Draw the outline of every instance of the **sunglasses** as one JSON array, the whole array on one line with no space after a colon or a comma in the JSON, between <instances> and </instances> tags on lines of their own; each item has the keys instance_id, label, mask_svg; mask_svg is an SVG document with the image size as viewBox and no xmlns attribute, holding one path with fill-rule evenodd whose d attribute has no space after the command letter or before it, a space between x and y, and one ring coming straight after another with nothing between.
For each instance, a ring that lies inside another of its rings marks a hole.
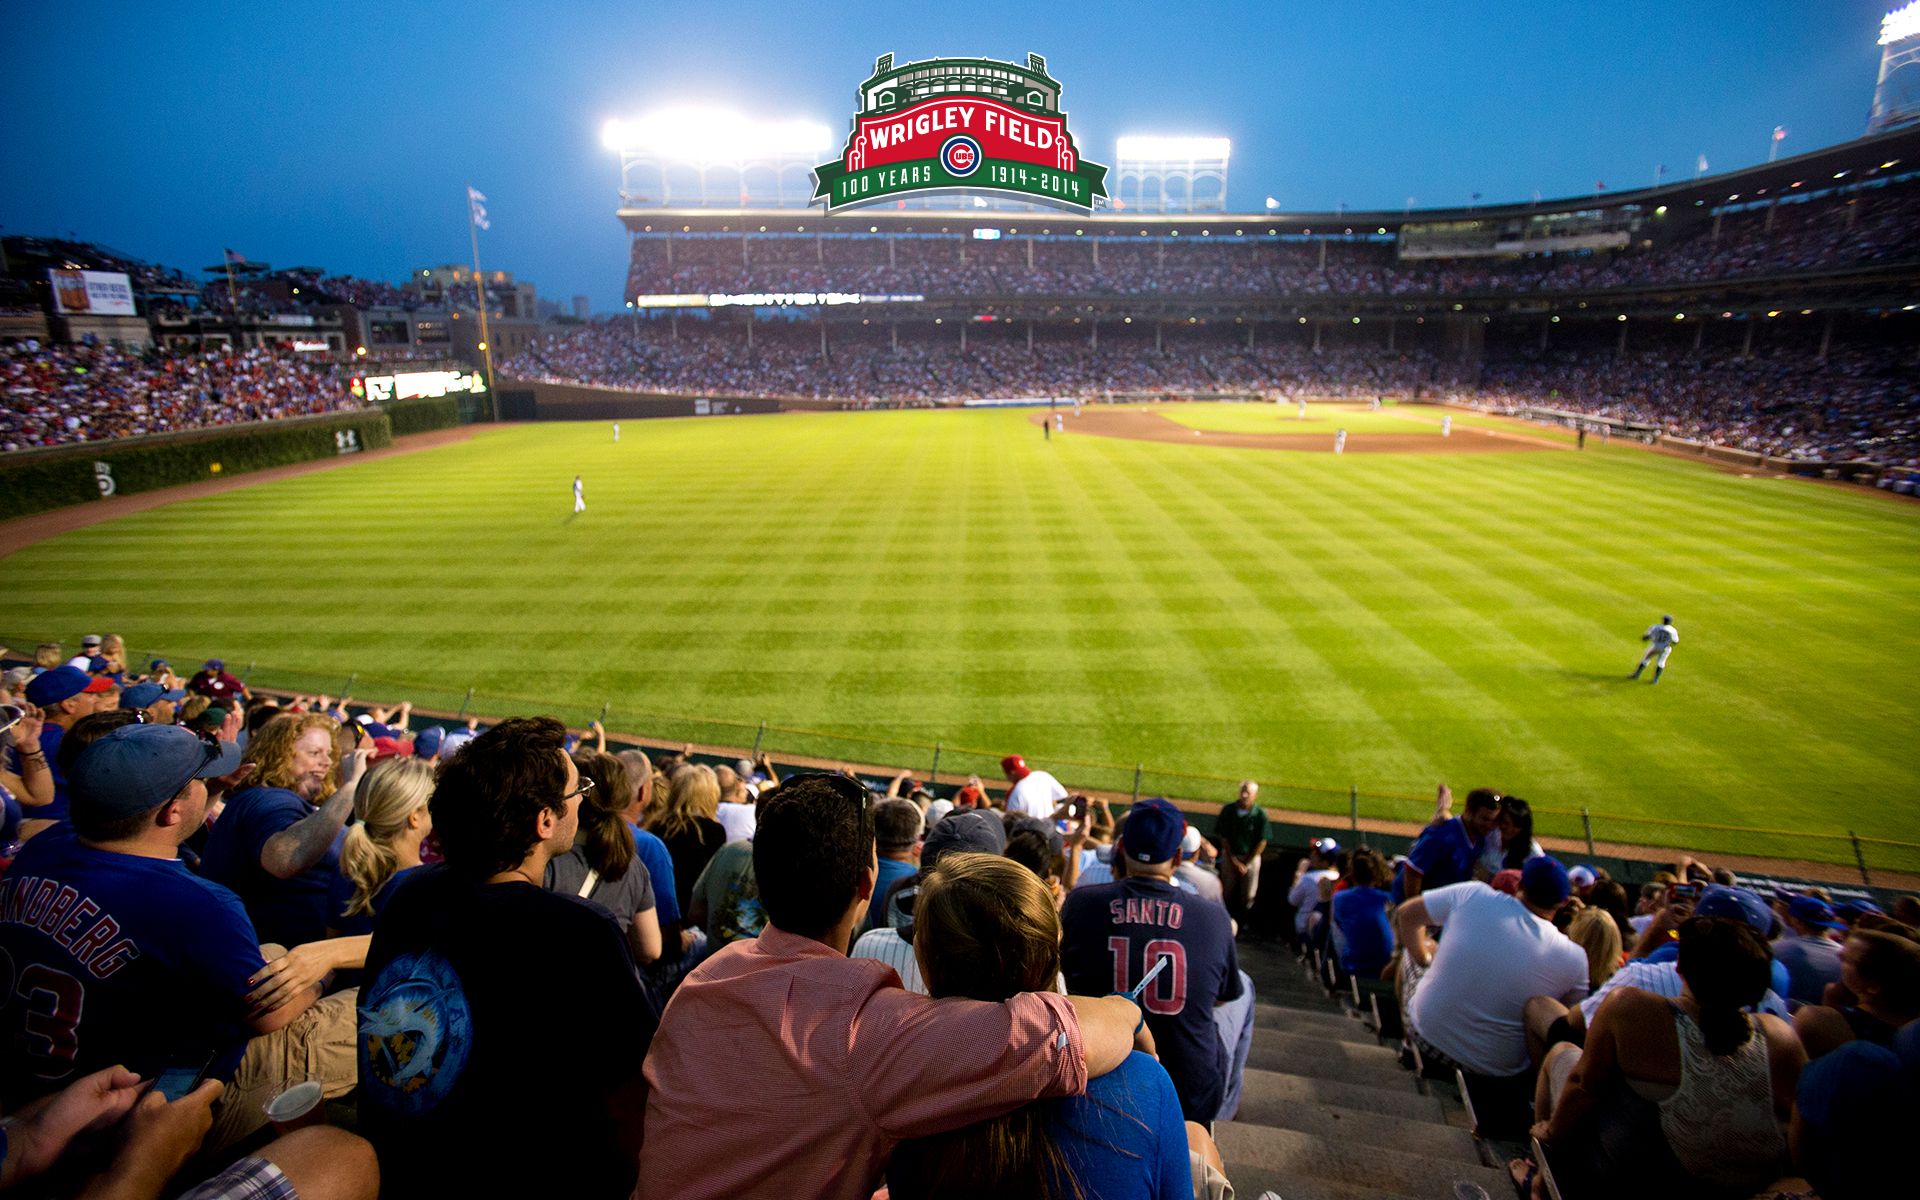
<instances>
[{"instance_id":1,"label":"sunglasses","mask_svg":"<svg viewBox=\"0 0 1920 1200\"><path fill-rule=\"evenodd\" d=\"M594 791L596 785L590 777L581 776L579 782L579 786L573 791L565 793L561 798L563 803L576 797L580 798L584 802Z\"/></svg>"},{"instance_id":2,"label":"sunglasses","mask_svg":"<svg viewBox=\"0 0 1920 1200\"><path fill-rule=\"evenodd\" d=\"M819 782L850 802L863 812L871 806L872 793L865 785L856 780L838 773L824 772L804 772L787 776L781 782L779 791L804 782Z\"/></svg>"}]
</instances>

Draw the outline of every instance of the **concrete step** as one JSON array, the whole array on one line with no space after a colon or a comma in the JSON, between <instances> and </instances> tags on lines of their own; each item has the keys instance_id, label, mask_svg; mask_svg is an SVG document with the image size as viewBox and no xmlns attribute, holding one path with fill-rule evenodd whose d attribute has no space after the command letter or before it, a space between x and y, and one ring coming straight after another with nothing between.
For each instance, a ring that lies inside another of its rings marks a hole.
<instances>
[{"instance_id":1,"label":"concrete step","mask_svg":"<svg viewBox=\"0 0 1920 1200\"><path fill-rule=\"evenodd\" d=\"M1249 1066L1323 1078L1337 1079L1406 1091L1416 1091L1413 1073L1401 1066L1395 1051L1384 1046L1366 1045L1271 1030L1257 1030L1253 1038L1248 1062Z\"/></svg>"},{"instance_id":2,"label":"concrete step","mask_svg":"<svg viewBox=\"0 0 1920 1200\"><path fill-rule=\"evenodd\" d=\"M1240 1119L1259 1124L1262 1115L1287 1105L1335 1105L1347 1110L1387 1116L1410 1121L1450 1124L1447 1104L1433 1095L1421 1095L1409 1081L1397 1081L1392 1087L1377 1087L1344 1079L1275 1071L1251 1066L1244 1072Z\"/></svg>"},{"instance_id":3,"label":"concrete step","mask_svg":"<svg viewBox=\"0 0 1920 1200\"><path fill-rule=\"evenodd\" d=\"M1442 1161L1481 1165L1480 1154L1470 1131L1439 1122L1434 1113L1418 1119L1347 1108L1331 1103L1308 1101L1275 1102L1269 1092L1250 1102L1244 1095L1234 1121L1239 1124L1293 1130L1349 1145L1378 1146Z\"/></svg>"},{"instance_id":4,"label":"concrete step","mask_svg":"<svg viewBox=\"0 0 1920 1200\"><path fill-rule=\"evenodd\" d=\"M1346 1014L1313 1011L1256 1002L1254 1014L1256 1037L1261 1036L1261 1031L1269 1030L1306 1035L1370 1046L1378 1044L1378 1039L1370 1028L1354 1017Z\"/></svg>"},{"instance_id":5,"label":"concrete step","mask_svg":"<svg viewBox=\"0 0 1920 1200\"><path fill-rule=\"evenodd\" d=\"M1225 1158L1227 1175L1239 1200L1258 1200L1268 1193L1285 1200L1416 1200L1416 1198L1344 1182L1291 1175L1263 1165L1241 1162Z\"/></svg>"},{"instance_id":6,"label":"concrete step","mask_svg":"<svg viewBox=\"0 0 1920 1200\"><path fill-rule=\"evenodd\" d=\"M1336 1140L1290 1130L1234 1122L1217 1123L1213 1132L1225 1162L1276 1173L1284 1182L1272 1189L1288 1200L1300 1191L1299 1181L1314 1179L1375 1190L1397 1196L1451 1200L1455 1180L1475 1181L1492 1196L1503 1196L1512 1190L1503 1172L1472 1163L1444 1160L1344 1139Z\"/></svg>"}]
</instances>

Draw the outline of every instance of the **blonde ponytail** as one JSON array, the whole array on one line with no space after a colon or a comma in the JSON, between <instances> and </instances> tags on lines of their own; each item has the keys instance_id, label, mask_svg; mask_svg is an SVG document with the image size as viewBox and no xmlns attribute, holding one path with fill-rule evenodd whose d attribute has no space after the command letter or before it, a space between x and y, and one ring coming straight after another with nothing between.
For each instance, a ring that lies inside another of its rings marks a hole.
<instances>
[{"instance_id":1,"label":"blonde ponytail","mask_svg":"<svg viewBox=\"0 0 1920 1200\"><path fill-rule=\"evenodd\" d=\"M433 769L424 761L410 756L384 759L365 772L355 791L354 819L346 834L340 855L340 871L353 886L353 893L345 909L345 916L372 915L372 900L397 872L399 860L393 844L403 835L413 814L428 804L433 788Z\"/></svg>"}]
</instances>

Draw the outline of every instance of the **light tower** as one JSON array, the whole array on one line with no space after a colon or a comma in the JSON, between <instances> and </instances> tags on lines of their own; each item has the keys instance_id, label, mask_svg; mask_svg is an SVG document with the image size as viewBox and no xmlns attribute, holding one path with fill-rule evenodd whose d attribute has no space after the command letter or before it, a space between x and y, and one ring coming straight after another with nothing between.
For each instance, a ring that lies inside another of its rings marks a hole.
<instances>
[{"instance_id":1,"label":"light tower","mask_svg":"<svg viewBox=\"0 0 1920 1200\"><path fill-rule=\"evenodd\" d=\"M658 111L631 121L609 120L602 129L603 145L620 156L622 205L626 207L763 207L806 206L811 193L811 169L832 144L831 131L823 124L801 120L763 121L720 110L681 108Z\"/></svg>"},{"instance_id":2,"label":"light tower","mask_svg":"<svg viewBox=\"0 0 1920 1200\"><path fill-rule=\"evenodd\" d=\"M1884 16L1878 41L1882 49L1882 58L1867 131L1871 134L1920 120L1920 0L1914 1Z\"/></svg>"},{"instance_id":3,"label":"light tower","mask_svg":"<svg viewBox=\"0 0 1920 1200\"><path fill-rule=\"evenodd\" d=\"M1225 210L1230 139L1218 137L1123 136L1117 139L1113 173L1115 184L1112 191L1115 207L1150 212L1216 212Z\"/></svg>"}]
</instances>

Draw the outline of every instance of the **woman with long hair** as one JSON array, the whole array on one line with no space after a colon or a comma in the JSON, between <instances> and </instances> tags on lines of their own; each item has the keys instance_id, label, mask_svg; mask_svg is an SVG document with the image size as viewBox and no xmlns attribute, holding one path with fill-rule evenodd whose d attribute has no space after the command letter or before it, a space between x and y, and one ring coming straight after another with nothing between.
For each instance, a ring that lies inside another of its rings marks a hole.
<instances>
[{"instance_id":1,"label":"woman with long hair","mask_svg":"<svg viewBox=\"0 0 1920 1200\"><path fill-rule=\"evenodd\" d=\"M1788 1024L1770 1015L1748 1013L1769 989L1772 962L1766 941L1742 920L1692 916L1677 931L1682 994L1673 1000L1634 987L1618 987L1594 1015L1583 1050L1563 1042L1549 1053L1540 1074L1533 1134L1542 1142L1566 1200L1606 1196L1747 1197L1779 1177L1789 1164L1786 1126L1806 1052ZM1518 1184L1528 1164L1517 1159L1512 1165ZM1545 1194L1536 1178L1533 1195Z\"/></svg>"},{"instance_id":2,"label":"woman with long hair","mask_svg":"<svg viewBox=\"0 0 1920 1200\"><path fill-rule=\"evenodd\" d=\"M230 797L210 833L203 857L203 874L239 894L262 940L290 947L323 939L331 914L327 902L339 873L339 850L357 786L372 748L342 756L336 749L337 724L331 717L310 713L278 716L251 735L243 761L244 787Z\"/></svg>"},{"instance_id":3,"label":"woman with long hair","mask_svg":"<svg viewBox=\"0 0 1920 1200\"><path fill-rule=\"evenodd\" d=\"M404 878L422 864L421 845L433 826L428 805L434 788L434 771L424 760L409 756L387 758L367 769L355 790L352 818L340 850L340 870L330 894L331 932L333 936L372 934L380 912Z\"/></svg>"},{"instance_id":4,"label":"woman with long hair","mask_svg":"<svg viewBox=\"0 0 1920 1200\"><path fill-rule=\"evenodd\" d=\"M692 887L713 855L727 840L724 828L716 818L720 787L714 770L702 764L685 764L670 776L665 795L647 815L646 829L664 841L673 864L678 908L683 915L690 907Z\"/></svg>"},{"instance_id":5,"label":"woman with long hair","mask_svg":"<svg viewBox=\"0 0 1920 1200\"><path fill-rule=\"evenodd\" d=\"M579 829L572 850L548 862L544 884L547 891L580 897L607 909L626 933L635 962L645 967L661 957L662 936L649 872L637 855L633 831L624 818L634 792L626 764L619 757L596 750L581 750L573 756L583 786L591 784L582 797L578 813Z\"/></svg>"},{"instance_id":6,"label":"woman with long hair","mask_svg":"<svg viewBox=\"0 0 1920 1200\"><path fill-rule=\"evenodd\" d=\"M939 1200L984 1196L1021 1200L1047 1200L1054 1197L1157 1198L1192 1197L1191 1128L1185 1122L1169 1075L1152 1056L1135 1050L1117 1070L1089 1082L1086 1096L1035 1102L1002 1117L941 1134L904 1141L895 1150L886 1177L895 1200ZM956 851L942 856L925 875L916 906L915 955L931 995L1000 1003L1021 992L1054 990L1060 967L1060 924L1051 893L1033 872L1008 858Z\"/></svg>"},{"instance_id":7,"label":"woman with long hair","mask_svg":"<svg viewBox=\"0 0 1920 1200\"><path fill-rule=\"evenodd\" d=\"M1619 930L1610 914L1601 909L1588 907L1575 911L1564 933L1585 951L1589 964L1589 992L1597 992L1616 973L1621 964L1622 940Z\"/></svg>"},{"instance_id":8,"label":"woman with long hair","mask_svg":"<svg viewBox=\"0 0 1920 1200\"><path fill-rule=\"evenodd\" d=\"M1532 811L1528 802L1518 797L1502 796L1499 801L1494 835L1487 838L1476 867L1487 879L1505 869L1521 870L1531 858L1544 856L1546 850L1534 839Z\"/></svg>"}]
</instances>

